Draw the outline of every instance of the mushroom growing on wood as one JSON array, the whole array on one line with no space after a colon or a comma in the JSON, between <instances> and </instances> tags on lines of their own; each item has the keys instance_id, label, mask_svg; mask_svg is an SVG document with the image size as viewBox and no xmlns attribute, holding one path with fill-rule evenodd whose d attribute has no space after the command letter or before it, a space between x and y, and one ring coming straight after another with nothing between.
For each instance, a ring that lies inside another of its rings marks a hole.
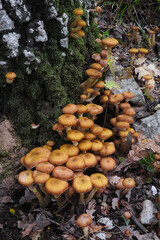
<instances>
[{"instance_id":1,"label":"mushroom growing on wood","mask_svg":"<svg viewBox=\"0 0 160 240\"><path fill-rule=\"evenodd\" d=\"M83 214L82 214L77 218L76 223L77 225L83 229L84 236L88 238L89 230L89 225L91 224L92 220L91 216L89 214L85 213Z\"/></svg>"},{"instance_id":2,"label":"mushroom growing on wood","mask_svg":"<svg viewBox=\"0 0 160 240\"><path fill-rule=\"evenodd\" d=\"M8 72L5 76L6 77L6 81L8 84L12 84L14 79L16 78L16 73L12 72Z\"/></svg>"}]
</instances>

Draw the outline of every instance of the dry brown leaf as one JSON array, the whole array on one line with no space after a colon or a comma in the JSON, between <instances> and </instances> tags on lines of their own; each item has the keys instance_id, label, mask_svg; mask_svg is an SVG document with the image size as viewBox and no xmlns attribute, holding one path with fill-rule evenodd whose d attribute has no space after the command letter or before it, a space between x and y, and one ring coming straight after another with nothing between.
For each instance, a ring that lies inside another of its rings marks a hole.
<instances>
[{"instance_id":1,"label":"dry brown leaf","mask_svg":"<svg viewBox=\"0 0 160 240\"><path fill-rule=\"evenodd\" d=\"M112 198L112 207L115 211L117 207L118 210L119 208L119 199L117 198Z\"/></svg>"},{"instance_id":2,"label":"dry brown leaf","mask_svg":"<svg viewBox=\"0 0 160 240\"><path fill-rule=\"evenodd\" d=\"M89 202L88 207L86 210L86 212L90 215L92 219L94 218L93 214L96 210L95 205L96 207L96 201L93 199Z\"/></svg>"},{"instance_id":3,"label":"dry brown leaf","mask_svg":"<svg viewBox=\"0 0 160 240\"><path fill-rule=\"evenodd\" d=\"M138 230L133 230L135 229L129 226L118 226L118 227L122 232L123 233L127 230L129 230L131 233L130 239L131 238L134 236L139 240L154 240L153 235L152 233L142 234L140 234Z\"/></svg>"},{"instance_id":4,"label":"dry brown leaf","mask_svg":"<svg viewBox=\"0 0 160 240\"><path fill-rule=\"evenodd\" d=\"M62 234L63 238L69 240L76 240L76 238L72 235L67 233L63 233L65 234Z\"/></svg>"},{"instance_id":5,"label":"dry brown leaf","mask_svg":"<svg viewBox=\"0 0 160 240\"><path fill-rule=\"evenodd\" d=\"M112 185L114 185L118 183L120 178L120 176L119 178L116 174L115 176L108 177L109 183Z\"/></svg>"}]
</instances>

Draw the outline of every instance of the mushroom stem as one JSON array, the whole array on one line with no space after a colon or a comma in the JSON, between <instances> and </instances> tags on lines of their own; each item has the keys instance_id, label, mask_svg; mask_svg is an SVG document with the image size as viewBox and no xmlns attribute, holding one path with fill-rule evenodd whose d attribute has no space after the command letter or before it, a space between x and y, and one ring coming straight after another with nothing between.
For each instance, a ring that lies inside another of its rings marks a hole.
<instances>
[{"instance_id":1,"label":"mushroom stem","mask_svg":"<svg viewBox=\"0 0 160 240\"><path fill-rule=\"evenodd\" d=\"M89 226L85 226L87 227L83 227L83 230L84 236L88 238L89 232Z\"/></svg>"},{"instance_id":2,"label":"mushroom stem","mask_svg":"<svg viewBox=\"0 0 160 240\"><path fill-rule=\"evenodd\" d=\"M94 187L86 199L85 202L87 204L91 201L97 191L97 188Z\"/></svg>"},{"instance_id":3,"label":"mushroom stem","mask_svg":"<svg viewBox=\"0 0 160 240\"><path fill-rule=\"evenodd\" d=\"M29 186L29 190L33 192L37 198L39 202L40 207L45 208L46 207L48 203L45 202L43 197L40 192L36 189L37 188L33 186Z\"/></svg>"},{"instance_id":4,"label":"mushroom stem","mask_svg":"<svg viewBox=\"0 0 160 240\"><path fill-rule=\"evenodd\" d=\"M80 37L77 33L70 32L70 37L75 38L76 39Z\"/></svg>"},{"instance_id":5,"label":"mushroom stem","mask_svg":"<svg viewBox=\"0 0 160 240\"><path fill-rule=\"evenodd\" d=\"M82 26L80 26L78 25L77 27L73 28L71 28L71 32L74 33L79 32L77 31L81 30Z\"/></svg>"},{"instance_id":6,"label":"mushroom stem","mask_svg":"<svg viewBox=\"0 0 160 240\"><path fill-rule=\"evenodd\" d=\"M70 26L72 28L76 26L78 21L79 19L80 21L80 16L76 16L75 20L74 20Z\"/></svg>"},{"instance_id":7,"label":"mushroom stem","mask_svg":"<svg viewBox=\"0 0 160 240\"><path fill-rule=\"evenodd\" d=\"M54 197L56 201L59 208L60 208L64 205L63 204L60 198L60 195L54 195Z\"/></svg>"},{"instance_id":8,"label":"mushroom stem","mask_svg":"<svg viewBox=\"0 0 160 240\"><path fill-rule=\"evenodd\" d=\"M39 184L40 190L45 194L44 201L46 204L46 206L50 203L51 199L51 195L46 191L43 184Z\"/></svg>"},{"instance_id":9,"label":"mushroom stem","mask_svg":"<svg viewBox=\"0 0 160 240\"><path fill-rule=\"evenodd\" d=\"M94 86L98 81L98 79L89 78L83 82L80 86L81 90L83 91L88 88Z\"/></svg>"},{"instance_id":10,"label":"mushroom stem","mask_svg":"<svg viewBox=\"0 0 160 240\"><path fill-rule=\"evenodd\" d=\"M80 193L79 205L80 204L85 204L84 199L84 193Z\"/></svg>"}]
</instances>

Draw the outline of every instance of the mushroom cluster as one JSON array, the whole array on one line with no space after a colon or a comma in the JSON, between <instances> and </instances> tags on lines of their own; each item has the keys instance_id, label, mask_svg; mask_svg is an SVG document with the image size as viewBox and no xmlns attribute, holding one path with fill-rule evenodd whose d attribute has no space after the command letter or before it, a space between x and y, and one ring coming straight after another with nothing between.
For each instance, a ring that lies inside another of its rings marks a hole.
<instances>
[{"instance_id":1,"label":"mushroom cluster","mask_svg":"<svg viewBox=\"0 0 160 240\"><path fill-rule=\"evenodd\" d=\"M81 8L78 8L74 9L73 13L75 14L76 18L72 23L71 26L70 33L70 37L75 38L75 39L78 38L83 37L85 36L85 32L82 30L83 29L81 28L86 26L86 22L85 21L81 19L82 14L83 16L83 10Z\"/></svg>"}]
</instances>

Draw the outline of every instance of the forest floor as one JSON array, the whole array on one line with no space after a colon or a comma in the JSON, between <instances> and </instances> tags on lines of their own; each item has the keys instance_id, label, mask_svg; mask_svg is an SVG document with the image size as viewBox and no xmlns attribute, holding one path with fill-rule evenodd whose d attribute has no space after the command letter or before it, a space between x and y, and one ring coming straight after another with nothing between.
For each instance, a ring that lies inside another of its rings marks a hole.
<instances>
[{"instance_id":1,"label":"forest floor","mask_svg":"<svg viewBox=\"0 0 160 240\"><path fill-rule=\"evenodd\" d=\"M156 217L156 213L160 210L160 203L158 203L158 197L160 194L160 173L148 170L146 165L139 164L139 160L141 160L146 151L149 157L149 152L154 153L155 148L160 152L160 141L157 136L156 140L145 139L140 136L138 142L132 145L130 155L138 158L137 160L129 161L129 156L125 157L118 151L112 156L119 161L120 165L109 174L109 186L103 191L95 196L88 204L78 205L79 195L75 194L69 199L64 193L63 197L63 206L59 208L54 198L45 209L40 208L37 200L34 194L20 185L15 177L22 169L19 162L13 166L12 162L13 158L19 159L27 149L20 149L20 146L16 139L11 126L3 116L0 127L2 140L0 136L0 143L5 139L5 143L3 142L7 149L11 148L12 157L9 162L10 166L9 168L13 175L5 178L0 185L0 240L66 240L78 240L82 239L99 240L107 239L114 240L122 240L126 239L135 240L156 240L160 239L160 225ZM83 235L82 229L75 224L76 217L85 212L89 213L93 219L92 224L89 229L89 237ZM115 184L121 175L122 178L132 177L136 181L136 186L127 194L123 196L122 191L115 188ZM149 200L149 204L152 209L148 212L148 206L146 212L146 217L153 214L152 218L148 224L142 224L140 221L142 211L145 207L145 200ZM122 25L117 24L114 30L118 36L114 36L118 38L124 34ZM153 51L157 62L160 55L157 44ZM128 221L122 214L127 211L131 212L131 217ZM85 174L90 175L98 170L94 167L90 170L86 170ZM105 32L106 28L103 17L100 22L100 26ZM147 105L152 106L154 101L146 98ZM3 159L3 162L8 161L8 156L11 156L9 152ZM150 159L154 156L150 155L148 165L151 165ZM160 78L156 82L159 89ZM121 58L120 63L126 58ZM144 144L149 144L145 149ZM140 36L138 41L142 41ZM131 42L130 47L134 47Z\"/></svg>"}]
</instances>

